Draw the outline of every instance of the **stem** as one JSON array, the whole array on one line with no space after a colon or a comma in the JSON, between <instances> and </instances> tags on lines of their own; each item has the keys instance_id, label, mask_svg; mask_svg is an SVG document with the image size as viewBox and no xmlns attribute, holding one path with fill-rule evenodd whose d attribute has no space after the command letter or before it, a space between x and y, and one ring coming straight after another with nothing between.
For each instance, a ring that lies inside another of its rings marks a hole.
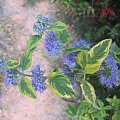
<instances>
[{"instance_id":1,"label":"stem","mask_svg":"<svg viewBox=\"0 0 120 120\"><path fill-rule=\"evenodd\" d=\"M84 75L84 81L85 79L85 73Z\"/></svg>"},{"instance_id":2,"label":"stem","mask_svg":"<svg viewBox=\"0 0 120 120\"><path fill-rule=\"evenodd\" d=\"M79 71L78 73L75 73L76 75L84 75L84 80L86 75L86 74L84 74L82 71ZM106 70L99 70L99 73L101 73L101 74L107 71ZM92 75L95 75L98 74L97 72L93 74L87 74L87 75L92 76ZM74 73L67 73L63 75L73 75ZM81 73L80 72L81 72Z\"/></svg>"},{"instance_id":3,"label":"stem","mask_svg":"<svg viewBox=\"0 0 120 120\"><path fill-rule=\"evenodd\" d=\"M63 98L61 99L67 102L71 102L76 104L77 103L78 103L81 97L81 96L76 97L78 98Z\"/></svg>"},{"instance_id":4,"label":"stem","mask_svg":"<svg viewBox=\"0 0 120 120\"><path fill-rule=\"evenodd\" d=\"M83 99L82 90L81 92L81 87L80 87L78 82L77 81L78 86L76 90L76 98L62 98L63 101L64 99L64 101L73 103L77 105L81 102L79 101Z\"/></svg>"},{"instance_id":5,"label":"stem","mask_svg":"<svg viewBox=\"0 0 120 120\"><path fill-rule=\"evenodd\" d=\"M71 98L63 98L61 99L67 102L70 102L75 103L75 99Z\"/></svg>"},{"instance_id":6,"label":"stem","mask_svg":"<svg viewBox=\"0 0 120 120\"><path fill-rule=\"evenodd\" d=\"M23 73L18 70L16 71L21 75L31 77L32 77L34 76Z\"/></svg>"},{"instance_id":7,"label":"stem","mask_svg":"<svg viewBox=\"0 0 120 120\"><path fill-rule=\"evenodd\" d=\"M82 83L78 82L77 81L78 87L78 94L77 94L79 97L81 101L83 98L82 90L80 84Z\"/></svg>"},{"instance_id":8,"label":"stem","mask_svg":"<svg viewBox=\"0 0 120 120\"><path fill-rule=\"evenodd\" d=\"M73 75L74 73L65 73L67 74L63 74L66 75ZM75 73L77 75L83 75L83 73Z\"/></svg>"}]
</instances>

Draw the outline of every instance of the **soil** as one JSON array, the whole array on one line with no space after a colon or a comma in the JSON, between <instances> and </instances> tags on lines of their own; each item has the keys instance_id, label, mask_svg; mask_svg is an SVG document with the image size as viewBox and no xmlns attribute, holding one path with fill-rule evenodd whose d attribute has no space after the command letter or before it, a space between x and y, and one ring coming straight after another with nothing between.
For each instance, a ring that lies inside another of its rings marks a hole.
<instances>
[{"instance_id":1,"label":"soil","mask_svg":"<svg viewBox=\"0 0 120 120\"><path fill-rule=\"evenodd\" d=\"M1 0L0 3L0 57L7 59L19 59L21 51L25 50L26 48L27 39L28 39L30 35L34 34L32 29L33 23L34 25L35 18L38 14L42 14L54 20L56 20L56 14L60 12L59 10L54 3L51 3L50 0L46 0L38 1L37 2L34 6L30 6L25 0ZM68 120L68 118L65 112L66 107L66 103L56 96L51 92L50 88L47 89L43 94L37 93L38 98L34 100L30 98L24 96L19 93L18 87L14 87L12 86L8 87L3 84L3 75L0 75L1 86L0 105L0 120ZM39 63L43 71L44 70L46 75L48 75L52 70L52 68L53 62L50 62L50 59L45 56L43 49L43 42L41 42L36 50L33 55L32 66L38 65ZM29 72L32 69L30 68Z\"/></svg>"}]
</instances>

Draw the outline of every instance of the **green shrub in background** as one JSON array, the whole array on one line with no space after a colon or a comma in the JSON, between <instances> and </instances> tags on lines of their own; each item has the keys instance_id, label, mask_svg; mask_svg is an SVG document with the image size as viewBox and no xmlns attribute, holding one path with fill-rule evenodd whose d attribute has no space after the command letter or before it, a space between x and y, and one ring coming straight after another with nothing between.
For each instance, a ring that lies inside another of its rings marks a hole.
<instances>
[{"instance_id":1,"label":"green shrub in background","mask_svg":"<svg viewBox=\"0 0 120 120\"><path fill-rule=\"evenodd\" d=\"M119 41L120 37L119 29L120 29L120 10L119 6L120 2L119 0L73 0L60 0L60 1L64 6L68 8L68 12L70 9L70 13L72 9L73 14L74 13L72 17L73 17L74 20L77 19L76 21L76 25L77 27L80 26L76 29L79 29L81 36L87 39L94 40L92 41L97 42L107 37L110 38L112 38L118 45L120 47ZM87 29L87 33L85 32ZM81 32L82 31L84 32Z\"/></svg>"},{"instance_id":2,"label":"green shrub in background","mask_svg":"<svg viewBox=\"0 0 120 120\"><path fill-rule=\"evenodd\" d=\"M107 101L106 105L99 99L96 100L96 104L92 106L88 101L84 100L82 100L78 106L70 105L69 103L67 110L66 108L66 112L67 112L69 116L71 116L73 120L106 120L104 119L108 118L108 120L119 120L120 118L120 99L119 99L115 96L112 98L106 98L106 103Z\"/></svg>"}]
</instances>

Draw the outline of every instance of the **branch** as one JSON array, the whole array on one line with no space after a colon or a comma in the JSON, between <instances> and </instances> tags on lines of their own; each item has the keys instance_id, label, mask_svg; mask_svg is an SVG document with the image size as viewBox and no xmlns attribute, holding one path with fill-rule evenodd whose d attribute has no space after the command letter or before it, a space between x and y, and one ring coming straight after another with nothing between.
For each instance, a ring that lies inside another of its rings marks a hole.
<instances>
[{"instance_id":1,"label":"branch","mask_svg":"<svg viewBox=\"0 0 120 120\"><path fill-rule=\"evenodd\" d=\"M32 77L34 76L23 73L18 70L17 71L20 75L29 76L27 77Z\"/></svg>"}]
</instances>

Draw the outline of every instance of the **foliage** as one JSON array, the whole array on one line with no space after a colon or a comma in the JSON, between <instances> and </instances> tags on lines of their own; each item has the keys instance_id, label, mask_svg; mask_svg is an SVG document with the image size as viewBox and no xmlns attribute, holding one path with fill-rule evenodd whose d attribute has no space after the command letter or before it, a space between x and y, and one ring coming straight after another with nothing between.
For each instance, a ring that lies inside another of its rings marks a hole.
<instances>
[{"instance_id":1,"label":"foliage","mask_svg":"<svg viewBox=\"0 0 120 120\"><path fill-rule=\"evenodd\" d=\"M84 80L81 84L80 87L81 85L82 93L87 101L93 104L95 103L96 98L95 91L93 87L88 81Z\"/></svg>"},{"instance_id":2,"label":"foliage","mask_svg":"<svg viewBox=\"0 0 120 120\"><path fill-rule=\"evenodd\" d=\"M27 96L34 98L36 98L36 93L31 84L29 80L25 77L23 77L18 86L21 93Z\"/></svg>"},{"instance_id":3,"label":"foliage","mask_svg":"<svg viewBox=\"0 0 120 120\"><path fill-rule=\"evenodd\" d=\"M100 39L109 38L113 39L119 46L120 47L119 43L120 35L120 16L119 17L120 11L119 7L120 1L118 0L95 0L89 1L91 0L60 0L60 1L65 8L66 8L67 5L68 16L70 14L69 18L74 18L74 20L76 19L75 23L78 28L78 30L81 32L76 31L83 37L89 40L89 39L94 41L97 42L102 40ZM81 27L83 29L82 32L80 31ZM84 21L86 20L87 22ZM83 24L82 22L83 20ZM86 31L87 29L87 33ZM94 34L95 33L97 34Z\"/></svg>"},{"instance_id":4,"label":"foliage","mask_svg":"<svg viewBox=\"0 0 120 120\"><path fill-rule=\"evenodd\" d=\"M72 106L69 105L66 111L67 111L68 115L72 117L73 115L74 120L104 120L107 115L107 111L110 110L112 110L112 106L107 105L105 106L103 102L101 100L97 99L94 105L90 104L88 101L84 100L81 101L78 107Z\"/></svg>"},{"instance_id":5,"label":"foliage","mask_svg":"<svg viewBox=\"0 0 120 120\"><path fill-rule=\"evenodd\" d=\"M66 24L60 21L54 22L48 18L42 15L38 15L35 24L33 25L33 29L37 34L29 37L27 44L27 48L19 59L20 60L5 60L0 57L0 70L5 73L5 81L4 81L6 85L18 85L19 91L24 95L33 98L37 98L36 91L43 94L47 87L46 82L47 78L50 87L54 94L60 97L64 100L72 102L76 105L75 106L69 104L66 112L76 120L93 120L98 119L102 120L108 117L108 115L111 120L111 114L113 120L117 120L119 116L119 104L120 100L115 97L112 99L107 97L107 101L109 105L105 102L105 97L103 102L97 98L103 97L97 94L97 90L96 85L94 86L93 82L99 81L99 76L102 75L103 81L98 84L101 84L101 89L104 89L104 86L107 89L114 90L114 87L119 87L120 82L119 81L119 67L117 63L119 63L120 48L118 47L116 43L112 43L112 39L105 39L98 43L94 45L89 43L82 39L75 41L70 41L70 35L66 28L68 28ZM48 56L56 58L62 64L56 68L47 76L45 76L43 71L39 65L33 67L30 74L26 74L26 71L30 68L32 60L32 55L38 44L43 38L44 42L44 50ZM109 87L107 82L114 84ZM97 78L93 79L96 74ZM112 59L109 58L110 55ZM29 79L32 78L32 80Z\"/></svg>"},{"instance_id":6,"label":"foliage","mask_svg":"<svg viewBox=\"0 0 120 120\"><path fill-rule=\"evenodd\" d=\"M107 34L110 35L111 38L117 40L115 41L119 42L120 36L120 23L116 24L111 30L110 28L110 32Z\"/></svg>"},{"instance_id":7,"label":"foliage","mask_svg":"<svg viewBox=\"0 0 120 120\"><path fill-rule=\"evenodd\" d=\"M89 52L84 51L80 52L77 56L77 60L76 58L78 64L81 66L83 71L87 74L92 74L98 71L100 67L100 66L105 58L106 58L109 52L109 48L111 43L111 40L105 40L101 42L91 48Z\"/></svg>"},{"instance_id":8,"label":"foliage","mask_svg":"<svg viewBox=\"0 0 120 120\"><path fill-rule=\"evenodd\" d=\"M120 99L119 99L115 96L112 98L106 98L107 103L106 105L99 99L97 99L94 105L91 105L88 101L84 100L81 101L79 105L80 106L68 105L68 108L66 110L67 114L73 118L75 120L97 120L95 119L100 120L105 120L105 119L108 115L110 118L110 114L112 116L111 120L119 120L120 116Z\"/></svg>"},{"instance_id":9,"label":"foliage","mask_svg":"<svg viewBox=\"0 0 120 120\"><path fill-rule=\"evenodd\" d=\"M63 97L70 97L68 96L74 97L75 95L74 90L73 90L70 82L66 77L66 76L60 73L54 72L49 75L49 80L50 86L53 92L57 95Z\"/></svg>"}]
</instances>

